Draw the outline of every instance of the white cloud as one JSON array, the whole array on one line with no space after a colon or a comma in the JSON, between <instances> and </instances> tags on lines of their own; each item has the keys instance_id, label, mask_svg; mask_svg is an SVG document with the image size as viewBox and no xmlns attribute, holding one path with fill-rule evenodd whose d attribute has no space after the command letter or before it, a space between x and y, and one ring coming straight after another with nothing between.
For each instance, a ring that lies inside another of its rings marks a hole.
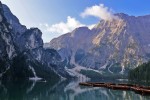
<instances>
[{"instance_id":1,"label":"white cloud","mask_svg":"<svg viewBox=\"0 0 150 100\"><path fill-rule=\"evenodd\" d=\"M43 37L42 35L44 42L48 42L52 39L57 37L61 35L72 31L76 28L84 26L86 26L90 29L91 29L97 24L87 25L84 24L72 17L68 16L66 22L62 22L64 21L51 25L47 24L40 24L39 28L42 30L43 34ZM112 10L107 7L104 6L104 4L99 4L101 5L95 5L91 7L86 8L82 14L81 12L81 16L83 17L92 16L96 17L100 19L107 20L109 21L113 19L117 19L118 17L115 16L112 12Z\"/></svg>"},{"instance_id":2,"label":"white cloud","mask_svg":"<svg viewBox=\"0 0 150 100\"><path fill-rule=\"evenodd\" d=\"M88 25L83 24L74 18L69 16L68 15L67 20L66 22L61 22L51 25L46 24L48 23L42 24L40 24L39 27L43 33L42 37L43 37L44 42L48 42L52 39L57 37L61 35L72 31L76 28L84 26L89 27L87 28L92 29L95 25L96 24Z\"/></svg>"},{"instance_id":3,"label":"white cloud","mask_svg":"<svg viewBox=\"0 0 150 100\"><path fill-rule=\"evenodd\" d=\"M111 21L113 19L117 19L118 17L117 18L114 14L113 16L112 10L107 7L104 6L104 4L98 4L100 5L95 5L91 7L86 8L82 14L81 12L81 15L83 18L88 16L92 16L97 17L104 20L109 21Z\"/></svg>"},{"instance_id":4,"label":"white cloud","mask_svg":"<svg viewBox=\"0 0 150 100\"><path fill-rule=\"evenodd\" d=\"M51 25L45 24L40 24L40 27L44 28L46 32L47 31L51 33L63 34L66 33L73 31L74 29L78 27L84 26L86 25L82 24L74 18L73 18L69 16L67 18L67 22L66 23L64 22L60 22L56 24Z\"/></svg>"}]
</instances>

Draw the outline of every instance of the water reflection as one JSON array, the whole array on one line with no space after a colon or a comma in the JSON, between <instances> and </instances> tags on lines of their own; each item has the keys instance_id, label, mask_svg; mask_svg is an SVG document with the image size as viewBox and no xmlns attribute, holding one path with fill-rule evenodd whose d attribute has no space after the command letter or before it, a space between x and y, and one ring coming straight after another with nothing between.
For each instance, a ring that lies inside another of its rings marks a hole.
<instances>
[{"instance_id":1,"label":"water reflection","mask_svg":"<svg viewBox=\"0 0 150 100\"><path fill-rule=\"evenodd\" d=\"M77 81L61 81L56 84L52 82L42 82L31 81L27 82L18 82L8 83L4 85L0 83L0 100L150 100L150 96L142 96L131 91L125 91L113 90L104 88L94 87L95 88L89 87L79 86Z\"/></svg>"}]
</instances>

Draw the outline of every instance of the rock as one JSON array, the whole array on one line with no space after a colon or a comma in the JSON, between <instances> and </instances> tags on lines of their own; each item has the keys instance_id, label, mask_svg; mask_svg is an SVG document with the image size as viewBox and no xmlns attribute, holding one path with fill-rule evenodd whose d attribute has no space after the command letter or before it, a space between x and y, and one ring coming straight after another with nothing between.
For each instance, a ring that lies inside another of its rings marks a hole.
<instances>
[{"instance_id":1,"label":"rock","mask_svg":"<svg viewBox=\"0 0 150 100\"><path fill-rule=\"evenodd\" d=\"M47 50L43 48L42 32L37 28L35 28L27 29L23 24L22 26L16 16L14 16L6 5L2 5L0 1L0 16L3 18L0 18L0 78L4 81L12 81L21 80L38 79L58 81L60 78L65 77L70 77L66 71L65 73L65 70L60 73L60 69L63 70L62 62L61 58L57 52L57 51L50 49L52 50Z\"/></svg>"},{"instance_id":2,"label":"rock","mask_svg":"<svg viewBox=\"0 0 150 100\"><path fill-rule=\"evenodd\" d=\"M97 70L111 73L126 74L127 74L128 70L136 68L138 65L148 61L150 58L149 56L150 52L149 42L150 32L150 15L136 17L127 15L127 14L120 13L118 14L114 14L120 18L112 21L107 21L101 20L92 30L88 30L90 29L84 27L78 28L71 32L63 35L50 41L49 45L49 49L50 48L56 49L64 60L67 59L68 62L73 63L71 62L71 58L75 59L75 63L77 63L81 66L89 68L92 68ZM48 47L48 43L47 42L46 47ZM100 68L104 66L106 67L104 68Z\"/></svg>"}]
</instances>

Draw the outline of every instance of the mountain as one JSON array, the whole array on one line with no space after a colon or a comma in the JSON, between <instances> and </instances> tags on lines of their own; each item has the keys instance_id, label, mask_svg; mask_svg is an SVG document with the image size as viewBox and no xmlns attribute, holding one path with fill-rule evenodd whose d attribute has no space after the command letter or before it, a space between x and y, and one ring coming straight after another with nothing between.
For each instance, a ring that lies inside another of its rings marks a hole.
<instances>
[{"instance_id":1,"label":"mountain","mask_svg":"<svg viewBox=\"0 0 150 100\"><path fill-rule=\"evenodd\" d=\"M67 61L68 69L69 67L74 68L74 66L81 66L77 68L81 71L81 69L88 70L88 69L92 70L97 71L103 74L108 74L110 75L115 74L122 75L126 75L130 69L134 69L135 68L139 65L150 60L150 44L149 40L150 34L150 15L135 17L137 16L130 16L126 14L122 13L119 13L114 15L118 17L117 18L110 21L101 20L96 26L92 29L91 30L86 27L81 27L77 28L71 32L63 35L50 41L50 42L45 45L46 48L52 48L57 50L63 59L63 60Z\"/></svg>"},{"instance_id":2,"label":"mountain","mask_svg":"<svg viewBox=\"0 0 150 100\"><path fill-rule=\"evenodd\" d=\"M23 25L21 25L17 17L13 15L8 7L0 2L0 79L5 81L22 80L46 80L57 81L62 78L66 78L71 76L65 71L63 66L64 66L61 58L57 51L53 49L44 49L43 46L42 33L38 28L34 28L28 29Z\"/></svg>"}]
</instances>

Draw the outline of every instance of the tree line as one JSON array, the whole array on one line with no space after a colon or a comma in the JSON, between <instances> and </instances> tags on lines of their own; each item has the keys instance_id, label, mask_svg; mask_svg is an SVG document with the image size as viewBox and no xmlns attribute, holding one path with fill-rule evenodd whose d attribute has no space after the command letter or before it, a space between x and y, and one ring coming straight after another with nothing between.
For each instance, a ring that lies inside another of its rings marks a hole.
<instances>
[{"instance_id":1,"label":"tree line","mask_svg":"<svg viewBox=\"0 0 150 100\"><path fill-rule=\"evenodd\" d=\"M130 71L129 72L128 76L130 80L134 80L143 81L150 81L150 61L146 63L144 63L141 65L140 65L136 68Z\"/></svg>"}]
</instances>

